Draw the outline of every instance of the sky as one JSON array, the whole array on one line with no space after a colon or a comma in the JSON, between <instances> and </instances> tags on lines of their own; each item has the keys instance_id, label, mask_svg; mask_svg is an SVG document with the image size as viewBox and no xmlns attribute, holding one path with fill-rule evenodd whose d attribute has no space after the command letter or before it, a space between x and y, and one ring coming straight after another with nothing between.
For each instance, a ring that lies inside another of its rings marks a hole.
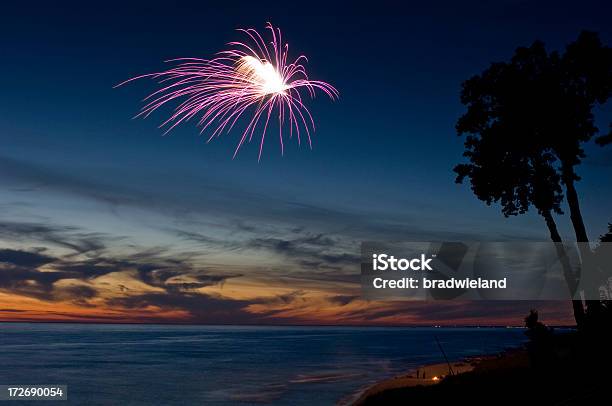
<instances>
[{"instance_id":1,"label":"sky","mask_svg":"<svg viewBox=\"0 0 612 406\"><path fill-rule=\"evenodd\" d=\"M491 62L509 59L515 48L542 39L550 49L560 49L583 29L598 31L603 41L612 45L611 8L604 2L541 2L509 1L481 2L415 2L366 4L319 2L132 2L3 4L0 21L0 320L47 320L186 323L422 325L441 324L519 324L530 307L538 307L551 323L571 323L571 311L567 303L453 302L368 302L360 298L359 249L361 241L392 240L548 240L545 224L535 213L505 219L497 206L488 207L474 197L466 185L455 185L452 167L462 161L462 141L453 128L464 107L458 102L461 82L485 69ZM166 137L158 127L164 118L161 112L144 120L132 118L156 83L144 80L118 88L113 86L133 76L163 69L165 60L180 57L209 57L240 36L235 28L253 27L262 30L268 21L281 28L292 55L307 54L310 77L331 82L341 93L334 103L319 95L310 105L317 125L312 148L289 141L282 156L272 136L259 163L257 143L248 144L232 159L239 133L231 133L209 143L191 123L179 127ZM611 216L612 150L588 145L588 156L578 170L582 178L578 185L585 222L592 239L604 233ZM557 219L565 238L572 239L568 216ZM606 105L597 115L603 129L611 114Z\"/></svg>"}]
</instances>

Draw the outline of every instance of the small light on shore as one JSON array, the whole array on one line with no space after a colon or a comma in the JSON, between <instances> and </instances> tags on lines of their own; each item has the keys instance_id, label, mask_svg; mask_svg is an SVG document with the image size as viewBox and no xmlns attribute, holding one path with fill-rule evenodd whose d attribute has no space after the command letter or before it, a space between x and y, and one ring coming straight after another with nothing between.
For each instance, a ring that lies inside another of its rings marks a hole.
<instances>
[{"instance_id":1,"label":"small light on shore","mask_svg":"<svg viewBox=\"0 0 612 406\"><path fill-rule=\"evenodd\" d=\"M435 376L431 379L434 381L438 381L441 379L437 376Z\"/></svg>"}]
</instances>

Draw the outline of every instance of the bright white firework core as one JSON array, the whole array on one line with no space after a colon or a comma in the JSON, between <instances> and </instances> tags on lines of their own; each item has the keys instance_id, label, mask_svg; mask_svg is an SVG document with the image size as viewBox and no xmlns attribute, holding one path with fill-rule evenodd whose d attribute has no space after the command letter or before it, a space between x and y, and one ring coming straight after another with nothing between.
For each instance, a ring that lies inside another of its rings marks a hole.
<instances>
[{"instance_id":1,"label":"bright white firework core","mask_svg":"<svg viewBox=\"0 0 612 406\"><path fill-rule=\"evenodd\" d=\"M308 144L312 148L311 134L314 130L314 120L306 105L305 95L315 98L315 90L321 91L333 100L337 99L338 91L329 83L316 80L310 80L303 65L308 59L303 55L288 61L288 44L283 42L280 30L269 23L265 26L271 38L267 41L254 29L237 29L250 39L246 42L228 42L229 49L218 52L214 59L190 58L181 58L169 61L175 63L171 68L158 72L137 76L119 84L118 86L138 79L149 78L158 80L160 88L145 97L146 102L137 116L146 117L165 105L176 104L172 113L159 127L166 127L166 134L179 125L197 117L197 125L202 127L201 133L210 128L209 141L225 132L230 132L242 116L245 127L234 151L234 158L245 142L250 142L256 131L261 130L258 159L261 159L268 123L278 120L278 135L282 155L284 150L283 134L287 132L290 139L295 134L299 146L305 132Z\"/></svg>"},{"instance_id":2,"label":"bright white firework core","mask_svg":"<svg viewBox=\"0 0 612 406\"><path fill-rule=\"evenodd\" d=\"M237 72L239 73L248 81L259 87L263 96L271 94L285 94L285 92L290 86L286 84L284 79L282 76L271 63L259 59L251 56L243 56L237 66Z\"/></svg>"}]
</instances>

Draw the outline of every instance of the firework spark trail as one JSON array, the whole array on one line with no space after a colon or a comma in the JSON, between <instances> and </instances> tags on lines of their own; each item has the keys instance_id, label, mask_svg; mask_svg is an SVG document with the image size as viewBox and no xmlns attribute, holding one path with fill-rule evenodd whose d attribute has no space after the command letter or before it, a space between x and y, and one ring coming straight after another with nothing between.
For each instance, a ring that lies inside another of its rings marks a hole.
<instances>
[{"instance_id":1,"label":"firework spark trail","mask_svg":"<svg viewBox=\"0 0 612 406\"><path fill-rule=\"evenodd\" d=\"M268 23L266 27L271 33L271 42L266 42L255 29L238 29L250 39L249 43L231 42L227 45L232 49L219 52L214 59L183 58L168 60L176 65L168 70L138 76L121 83L117 87L138 79L147 78L158 79L161 87L143 99L145 103L137 117L147 117L155 111L170 102L178 102L173 112L159 127L166 127L165 135L179 124L198 117L197 125L202 126L200 134L211 127L210 141L225 131L229 133L241 117L252 111L234 153L234 158L246 140L251 141L258 127L263 122L258 159L261 159L266 134L273 113L277 114L281 155L284 151L283 127L288 124L289 138L295 133L300 146L303 132L306 133L308 144L312 149L311 132L315 130L314 120L299 90L304 90L313 99L317 88L333 100L338 98L339 92L329 83L309 79L303 64L307 59L303 54L288 64L288 44L282 42L281 31Z\"/></svg>"}]
</instances>

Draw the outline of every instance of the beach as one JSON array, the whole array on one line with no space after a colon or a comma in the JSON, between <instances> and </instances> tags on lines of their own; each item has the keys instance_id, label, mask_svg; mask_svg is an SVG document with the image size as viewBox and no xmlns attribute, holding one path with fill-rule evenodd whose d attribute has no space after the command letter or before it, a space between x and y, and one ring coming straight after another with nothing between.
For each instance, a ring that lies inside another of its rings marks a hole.
<instances>
[{"instance_id":1,"label":"beach","mask_svg":"<svg viewBox=\"0 0 612 406\"><path fill-rule=\"evenodd\" d=\"M371 386L362 392L354 401L353 406L362 406L376 403L377 399L389 396L395 396L403 391L408 391L412 388L430 386L440 384L449 376L459 376L473 371L478 373L489 371L524 367L528 366L528 359L526 351L521 346L495 355L485 355L466 358L460 361L427 364L401 375L388 379L383 380Z\"/></svg>"}]
</instances>

